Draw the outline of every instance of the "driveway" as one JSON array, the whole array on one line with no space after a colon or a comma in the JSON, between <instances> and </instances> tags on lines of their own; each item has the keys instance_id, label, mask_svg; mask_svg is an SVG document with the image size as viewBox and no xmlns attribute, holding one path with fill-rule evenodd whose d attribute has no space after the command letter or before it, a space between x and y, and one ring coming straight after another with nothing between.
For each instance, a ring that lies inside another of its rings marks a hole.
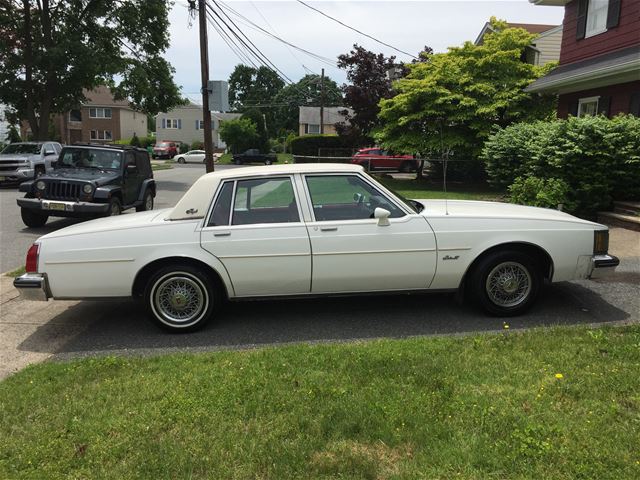
<instances>
[{"instance_id":1,"label":"driveway","mask_svg":"<svg viewBox=\"0 0 640 480\"><path fill-rule=\"evenodd\" d=\"M110 354L152 355L176 351L202 351L247 348L297 342L351 341L365 339L500 331L507 322L511 331L539 326L596 324L620 324L640 321L640 233L614 227L611 231L610 251L621 257L621 264L616 273L608 278L596 281L562 282L545 289L539 302L527 315L511 319L500 319L484 316L468 306L459 304L452 294L397 295L286 301L278 300L227 304L218 321L199 332L183 335L165 334L145 320L143 309L134 301L28 302L14 298L17 294L8 278L1 278L2 302L0 320L0 379L29 364L47 359L61 359ZM167 199L172 188L179 191L177 171L159 171L157 177Z\"/></svg>"}]
</instances>

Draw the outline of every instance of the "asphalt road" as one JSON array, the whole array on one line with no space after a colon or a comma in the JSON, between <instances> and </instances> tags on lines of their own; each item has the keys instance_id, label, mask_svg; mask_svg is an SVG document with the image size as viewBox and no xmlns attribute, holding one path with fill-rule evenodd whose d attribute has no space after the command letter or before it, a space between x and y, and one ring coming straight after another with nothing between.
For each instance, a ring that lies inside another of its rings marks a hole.
<instances>
[{"instance_id":1,"label":"asphalt road","mask_svg":"<svg viewBox=\"0 0 640 480\"><path fill-rule=\"evenodd\" d=\"M24 265L27 250L38 237L50 232L79 222L79 220L73 219L51 217L45 226L40 228L29 228L24 225L21 219L20 210L16 203L16 199L25 195L17 191L17 186L1 186L0 194L0 273L10 271ZM165 208L173 206L182 195L197 178L205 173L203 164L188 164L186 165L175 165L173 169L156 171L154 175L158 184L158 194L155 200L155 209ZM238 168L234 166L215 166L219 169ZM131 212L136 210L129 210L124 213Z\"/></svg>"}]
</instances>

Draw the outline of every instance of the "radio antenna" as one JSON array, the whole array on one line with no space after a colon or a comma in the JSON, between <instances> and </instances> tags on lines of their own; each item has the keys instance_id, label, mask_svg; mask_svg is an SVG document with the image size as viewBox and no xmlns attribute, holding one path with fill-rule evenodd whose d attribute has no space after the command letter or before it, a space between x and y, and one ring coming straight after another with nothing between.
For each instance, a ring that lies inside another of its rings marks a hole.
<instances>
[{"instance_id":1,"label":"radio antenna","mask_svg":"<svg viewBox=\"0 0 640 480\"><path fill-rule=\"evenodd\" d=\"M449 215L448 206L446 179L448 163L449 149L447 148L445 152L443 137L443 133L442 120L441 118L440 125L440 129L441 151L441 157L443 164L443 186L445 205L445 215Z\"/></svg>"}]
</instances>

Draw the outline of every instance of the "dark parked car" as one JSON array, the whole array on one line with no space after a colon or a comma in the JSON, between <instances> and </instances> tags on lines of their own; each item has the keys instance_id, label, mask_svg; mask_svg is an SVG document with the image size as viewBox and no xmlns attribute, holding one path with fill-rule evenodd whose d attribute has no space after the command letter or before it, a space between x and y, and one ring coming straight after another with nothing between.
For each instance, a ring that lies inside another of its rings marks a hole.
<instances>
[{"instance_id":1,"label":"dark parked car","mask_svg":"<svg viewBox=\"0 0 640 480\"><path fill-rule=\"evenodd\" d=\"M178 149L181 142L165 141L161 141L156 144L153 148L152 153L152 158L160 158L173 159L178 153Z\"/></svg>"},{"instance_id":2,"label":"dark parked car","mask_svg":"<svg viewBox=\"0 0 640 480\"><path fill-rule=\"evenodd\" d=\"M407 172L416 171L418 167L418 162L411 155L395 155L379 148L365 148L359 150L352 158L351 163L360 165L369 170L394 170L402 172Z\"/></svg>"},{"instance_id":3,"label":"dark parked car","mask_svg":"<svg viewBox=\"0 0 640 480\"><path fill-rule=\"evenodd\" d=\"M277 162L277 154L263 154L257 149L249 149L242 153L233 155L233 160L236 165L239 165L247 163L263 163L266 165L270 165L275 162Z\"/></svg>"},{"instance_id":4,"label":"dark parked car","mask_svg":"<svg viewBox=\"0 0 640 480\"><path fill-rule=\"evenodd\" d=\"M77 144L63 148L52 172L42 175L36 179L22 183L19 188L26 193L25 197L17 200L23 221L29 227L39 227L45 224L49 216L91 218L102 216L118 215L125 209L134 208L138 211L152 210L156 189L148 153L145 149L121 145L107 146L87 144Z\"/></svg>"}]
</instances>

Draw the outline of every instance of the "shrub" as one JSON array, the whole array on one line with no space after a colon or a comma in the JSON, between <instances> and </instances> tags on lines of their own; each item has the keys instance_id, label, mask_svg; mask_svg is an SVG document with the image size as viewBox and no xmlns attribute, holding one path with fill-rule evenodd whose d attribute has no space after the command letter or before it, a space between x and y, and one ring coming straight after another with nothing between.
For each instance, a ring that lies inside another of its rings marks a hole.
<instances>
[{"instance_id":1,"label":"shrub","mask_svg":"<svg viewBox=\"0 0 640 480\"><path fill-rule=\"evenodd\" d=\"M135 133L134 133L133 137L130 140L129 145L137 147L140 147L140 140Z\"/></svg>"},{"instance_id":2,"label":"shrub","mask_svg":"<svg viewBox=\"0 0 640 480\"><path fill-rule=\"evenodd\" d=\"M527 177L518 177L509 188L512 202L522 204L546 208L557 208L561 203L564 210L573 210L574 206L569 199L569 185L562 180L553 178L546 179L533 176Z\"/></svg>"},{"instance_id":3,"label":"shrub","mask_svg":"<svg viewBox=\"0 0 640 480\"><path fill-rule=\"evenodd\" d=\"M289 142L291 147L291 151L294 155L311 156L317 156L320 149L359 148L360 142L349 137L343 136L324 134L326 135L308 135L292 138Z\"/></svg>"},{"instance_id":4,"label":"shrub","mask_svg":"<svg viewBox=\"0 0 640 480\"><path fill-rule=\"evenodd\" d=\"M191 143L191 145L190 149L193 150L204 150L204 143L203 141L195 140Z\"/></svg>"},{"instance_id":5,"label":"shrub","mask_svg":"<svg viewBox=\"0 0 640 480\"><path fill-rule=\"evenodd\" d=\"M189 151L189 144L183 143L181 142L179 145L178 152L179 154L183 154Z\"/></svg>"},{"instance_id":6,"label":"shrub","mask_svg":"<svg viewBox=\"0 0 640 480\"><path fill-rule=\"evenodd\" d=\"M566 120L544 121L517 124L495 131L485 144L482 157L485 162L490 183L499 187L515 184L518 177L536 177L540 179L559 179L568 186L566 204L571 212L591 217L599 210L608 207L613 199L640 199L640 119L629 115L621 115L611 119L601 116L576 118L572 117ZM526 187L521 179L515 189L520 194Z\"/></svg>"}]
</instances>

